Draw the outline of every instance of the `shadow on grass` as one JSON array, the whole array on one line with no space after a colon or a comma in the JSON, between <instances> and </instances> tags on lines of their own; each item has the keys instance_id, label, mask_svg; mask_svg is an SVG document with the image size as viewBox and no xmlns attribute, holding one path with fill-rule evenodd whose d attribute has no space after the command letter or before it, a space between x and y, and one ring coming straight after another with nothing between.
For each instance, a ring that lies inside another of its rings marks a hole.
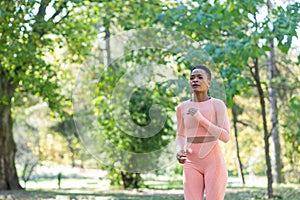
<instances>
[{"instance_id":1,"label":"shadow on grass","mask_svg":"<svg viewBox=\"0 0 300 200\"><path fill-rule=\"evenodd\" d=\"M182 189L166 188L161 188L159 189L154 187L148 188L144 188L140 190L124 190L102 191L95 189L86 188L74 189L71 188L58 190L32 190L0 191L0 199L75 199L73 200L82 199L121 200L137 199L146 200L183 200L183 196ZM262 200L267 199L266 188L262 187L228 187L226 193L225 200L235 200L239 199L244 200ZM300 200L300 190L299 185L289 187L284 185L274 187L274 200L284 199L295 200Z\"/></svg>"},{"instance_id":2,"label":"shadow on grass","mask_svg":"<svg viewBox=\"0 0 300 200\"><path fill-rule=\"evenodd\" d=\"M104 191L99 192L98 190L93 192L89 189L71 190L73 189L63 189L61 190L32 190L24 191L26 190L4 191L0 191L0 199L75 199L73 200L82 199L91 199L124 200L134 199L153 200L183 200L183 196L179 194L169 194L165 193L163 194L154 190L148 193L143 191L129 190L122 190L110 192Z\"/></svg>"},{"instance_id":3,"label":"shadow on grass","mask_svg":"<svg viewBox=\"0 0 300 200\"><path fill-rule=\"evenodd\" d=\"M267 191L266 187L244 187L240 186L242 187L228 187L227 190L225 199L240 199L263 200L268 199L267 196ZM273 188L274 192L273 193L273 200L287 199L290 200L299 200L300 198L300 187L299 185L287 187L287 186L282 185Z\"/></svg>"}]
</instances>

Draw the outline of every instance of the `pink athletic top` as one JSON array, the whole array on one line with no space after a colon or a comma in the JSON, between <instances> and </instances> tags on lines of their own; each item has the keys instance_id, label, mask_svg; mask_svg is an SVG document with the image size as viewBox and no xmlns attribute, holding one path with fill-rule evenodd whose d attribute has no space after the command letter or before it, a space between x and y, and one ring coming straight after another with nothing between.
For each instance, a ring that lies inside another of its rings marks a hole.
<instances>
[{"instance_id":1,"label":"pink athletic top","mask_svg":"<svg viewBox=\"0 0 300 200\"><path fill-rule=\"evenodd\" d=\"M230 137L230 128L227 110L226 106L223 101L214 98L210 98L209 100L201 102L194 102L190 100L183 102L179 104L176 110L177 118L177 136L176 141L178 150L184 150L185 139L188 137L211 136L214 136L215 138L225 142L229 141ZM189 108L197 108L199 112L203 115L204 118L199 118L199 113L197 116L197 112L194 116L187 114Z\"/></svg>"}]
</instances>

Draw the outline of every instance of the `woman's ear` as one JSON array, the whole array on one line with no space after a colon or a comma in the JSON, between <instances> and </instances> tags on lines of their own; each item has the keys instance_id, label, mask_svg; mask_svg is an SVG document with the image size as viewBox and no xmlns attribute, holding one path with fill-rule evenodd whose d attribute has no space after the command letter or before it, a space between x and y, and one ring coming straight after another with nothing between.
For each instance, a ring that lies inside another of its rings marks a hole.
<instances>
[{"instance_id":1,"label":"woman's ear","mask_svg":"<svg viewBox=\"0 0 300 200\"><path fill-rule=\"evenodd\" d=\"M208 80L207 83L208 87L212 86L211 85L211 80Z\"/></svg>"}]
</instances>

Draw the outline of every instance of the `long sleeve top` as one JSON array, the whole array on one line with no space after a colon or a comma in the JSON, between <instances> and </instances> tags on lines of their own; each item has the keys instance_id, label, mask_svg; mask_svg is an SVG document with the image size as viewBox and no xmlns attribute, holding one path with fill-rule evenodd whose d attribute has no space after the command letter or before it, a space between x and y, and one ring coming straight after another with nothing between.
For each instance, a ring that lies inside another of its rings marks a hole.
<instances>
[{"instance_id":1,"label":"long sleeve top","mask_svg":"<svg viewBox=\"0 0 300 200\"><path fill-rule=\"evenodd\" d=\"M187 137L212 136L224 142L228 142L230 138L230 127L228 115L226 106L223 101L214 98L210 98L209 100L201 102L194 102L190 100L183 102L177 106L176 112L177 118L177 133L176 138L177 152L184 150ZM187 114L190 108L194 108L198 109L198 112L192 116L191 114ZM209 143L215 143L216 141ZM205 146L204 142L202 146Z\"/></svg>"}]
</instances>

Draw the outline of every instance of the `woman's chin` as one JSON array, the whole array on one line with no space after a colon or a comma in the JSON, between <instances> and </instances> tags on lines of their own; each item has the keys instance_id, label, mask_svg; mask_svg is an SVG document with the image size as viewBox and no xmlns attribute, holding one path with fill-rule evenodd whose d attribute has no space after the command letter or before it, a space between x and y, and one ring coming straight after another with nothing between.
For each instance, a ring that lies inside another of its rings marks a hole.
<instances>
[{"instance_id":1,"label":"woman's chin","mask_svg":"<svg viewBox=\"0 0 300 200\"><path fill-rule=\"evenodd\" d=\"M205 93L207 91L202 90L199 88L192 88L193 92L196 93Z\"/></svg>"}]
</instances>

